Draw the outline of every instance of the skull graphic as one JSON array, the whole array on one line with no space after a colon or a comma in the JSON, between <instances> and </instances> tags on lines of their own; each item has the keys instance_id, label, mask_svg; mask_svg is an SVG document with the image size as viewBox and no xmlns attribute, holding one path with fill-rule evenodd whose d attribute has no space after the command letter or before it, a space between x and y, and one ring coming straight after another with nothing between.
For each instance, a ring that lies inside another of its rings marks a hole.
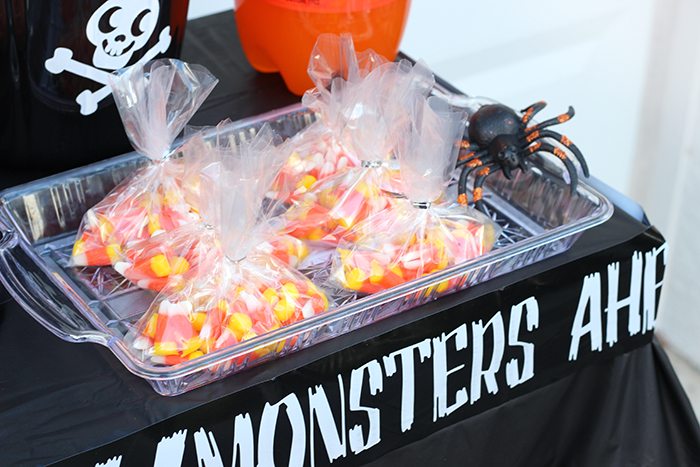
<instances>
[{"instance_id":1,"label":"skull graphic","mask_svg":"<svg viewBox=\"0 0 700 467\"><path fill-rule=\"evenodd\" d=\"M110 94L109 78L111 71L128 66L133 54L144 47L153 33L158 21L159 11L159 0L107 0L91 15L86 27L87 38L95 47L92 65L73 59L73 50L63 47L56 47L53 56L45 60L45 67L52 75L67 72L87 78L104 86L96 90L85 89L75 98L80 107L80 114L89 115L97 110L99 102ZM159 34L157 43L143 53L136 63L144 63L167 51L171 42L170 26L165 26Z\"/></svg>"},{"instance_id":2,"label":"skull graphic","mask_svg":"<svg viewBox=\"0 0 700 467\"><path fill-rule=\"evenodd\" d=\"M116 70L126 66L134 53L144 47L154 30L158 21L159 7L159 0L108 0L97 9L90 18L86 28L87 38L95 47L93 58L93 65L98 68L109 70Z\"/></svg>"}]
</instances>

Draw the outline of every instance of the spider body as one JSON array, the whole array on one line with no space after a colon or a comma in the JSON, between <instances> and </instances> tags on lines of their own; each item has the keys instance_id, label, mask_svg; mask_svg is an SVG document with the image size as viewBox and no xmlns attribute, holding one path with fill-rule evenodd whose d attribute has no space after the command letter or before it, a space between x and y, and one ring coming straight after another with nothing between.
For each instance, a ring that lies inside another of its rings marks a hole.
<instances>
[{"instance_id":1,"label":"spider body","mask_svg":"<svg viewBox=\"0 0 700 467\"><path fill-rule=\"evenodd\" d=\"M517 136L521 129L521 123L520 119L514 111L508 107L500 104L483 105L470 119L470 124L468 129L469 141L475 143L481 147L487 147L498 135L510 135Z\"/></svg>"},{"instance_id":2,"label":"spider body","mask_svg":"<svg viewBox=\"0 0 700 467\"><path fill-rule=\"evenodd\" d=\"M467 179L472 172L476 171L472 194L472 201L480 210L486 211L482 199L482 188L486 177L497 172L502 172L506 178L511 179L516 170L526 171L529 167L527 159L537 152L547 152L555 155L563 162L570 176L570 190L574 194L578 181L578 174L576 168L568 156L573 155L579 162L585 176L589 175L587 164L580 151L566 136L544 128L566 122L574 116L574 110L571 106L566 113L532 126L527 126L531 119L547 105L543 102L538 102L523 110L520 117L512 108L499 104L484 105L469 119L468 140L462 141L462 151L457 166L462 168L458 185L459 195L458 199L461 204L468 204L467 191ZM554 140L556 145L551 144L544 139Z\"/></svg>"}]
</instances>

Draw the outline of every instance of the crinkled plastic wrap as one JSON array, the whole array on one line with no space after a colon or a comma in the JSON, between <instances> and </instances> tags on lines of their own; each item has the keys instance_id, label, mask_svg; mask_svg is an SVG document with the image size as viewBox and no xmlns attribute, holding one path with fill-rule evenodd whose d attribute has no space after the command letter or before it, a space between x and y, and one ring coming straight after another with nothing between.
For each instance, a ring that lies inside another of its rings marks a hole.
<instances>
[{"instance_id":1,"label":"crinkled plastic wrap","mask_svg":"<svg viewBox=\"0 0 700 467\"><path fill-rule=\"evenodd\" d=\"M208 132L214 131L214 127L188 127L185 128L185 138L186 142L179 151L182 153L182 157L172 161L181 166L182 175L181 182L185 200L192 209L198 213L201 206L201 198L200 189L202 185L202 173L203 169L217 160L215 147L203 136ZM225 119L217 125L216 129L217 133L232 123L229 119Z\"/></svg>"},{"instance_id":2,"label":"crinkled plastic wrap","mask_svg":"<svg viewBox=\"0 0 700 467\"><path fill-rule=\"evenodd\" d=\"M204 230L199 214L202 204L201 194L202 178L202 170L207 166L216 162L216 147L206 142L202 136L203 128L196 130L187 127L186 134L190 138L179 150L183 156L168 163L168 167L178 171L178 180L182 195L193 213L197 215L197 220L133 243L130 247L118 254L113 262L114 269L138 287L158 291L163 288L170 279L181 278L194 274L215 238L208 230ZM201 241L202 237L210 237L212 241ZM220 126L229 123L225 120Z\"/></svg>"},{"instance_id":3,"label":"crinkled plastic wrap","mask_svg":"<svg viewBox=\"0 0 700 467\"><path fill-rule=\"evenodd\" d=\"M160 291L169 281L173 284L196 274L212 248L220 249L220 242L213 228L201 220L144 240L120 255L114 266L119 273L140 288ZM239 147L229 141L222 141L218 135L215 144L208 144L197 134L182 148L186 155L179 161L183 166L183 189L193 208L199 210L213 222L219 222L219 211L211 211L218 201L212 198L215 192L205 186L213 180L205 174L216 170L222 158L232 156L233 152L245 151L247 157L255 157L259 162L281 160L284 149L274 147L277 140L267 124L260 131L251 144L244 143ZM261 253L273 256L286 265L297 268L309 252L303 241L281 233L274 223L263 222L255 228L258 233L256 249ZM275 164L267 167L255 166L257 172L276 171ZM224 121L218 126L217 135L224 134L221 130L228 123ZM266 211L274 212L277 206L269 204Z\"/></svg>"},{"instance_id":4,"label":"crinkled plastic wrap","mask_svg":"<svg viewBox=\"0 0 700 467\"><path fill-rule=\"evenodd\" d=\"M256 248L261 252L275 257L276 259L292 268L297 269L302 268L305 260L309 254L310 250L306 243L302 240L287 234L281 233L276 226L273 224L269 226L267 231Z\"/></svg>"},{"instance_id":5,"label":"crinkled plastic wrap","mask_svg":"<svg viewBox=\"0 0 700 467\"><path fill-rule=\"evenodd\" d=\"M198 249L197 269L184 275L170 277L146 313L137 323L132 342L133 351L139 352L142 358L156 364L174 365L249 339L327 310L329 303L324 293L300 273L281 262L271 253L258 246L268 240L270 229L263 200L286 155L276 144L269 127L263 127L251 142L235 145L230 141L217 141L217 162L205 168L201 187L203 223L198 225L199 235L188 229L178 238L183 242L176 250L188 252L194 243ZM274 351L277 347L259 350L244 358L255 358Z\"/></svg>"},{"instance_id":6,"label":"crinkled plastic wrap","mask_svg":"<svg viewBox=\"0 0 700 467\"><path fill-rule=\"evenodd\" d=\"M114 269L131 282L141 288L159 291L168 285L172 287L197 274L201 267L205 265L212 248L218 248L218 241L213 229L201 222L184 225L173 230L140 242L137 247L129 249L114 265Z\"/></svg>"},{"instance_id":7,"label":"crinkled plastic wrap","mask_svg":"<svg viewBox=\"0 0 700 467\"><path fill-rule=\"evenodd\" d=\"M457 145L464 126L461 112L452 110L436 97L425 98L418 96L407 110L411 124L398 148L401 171L402 190L406 197L395 200L388 208L359 223L349 232L338 247L334 258L330 280L337 286L363 294L371 294L472 259L490 251L499 232L497 226L480 213L455 204L440 204L441 199L456 159ZM447 291L457 284L446 281L435 286L437 294Z\"/></svg>"},{"instance_id":8,"label":"crinkled plastic wrap","mask_svg":"<svg viewBox=\"0 0 700 467\"><path fill-rule=\"evenodd\" d=\"M343 136L360 160L360 164L317 183L302 197L298 198L286 214L288 233L294 237L336 245L347 231L367 217L391 206L394 198L385 193L397 191L389 166L398 145L404 138L409 120L403 110L407 102L417 96L424 98L433 85L433 75L422 65L411 66L406 60L398 63L385 63L376 67L360 82L353 87L350 98L352 105L346 118Z\"/></svg>"},{"instance_id":9,"label":"crinkled plastic wrap","mask_svg":"<svg viewBox=\"0 0 700 467\"><path fill-rule=\"evenodd\" d=\"M144 66L133 66L111 80L112 92L128 137L137 152L149 158L151 162L113 190L106 198L86 212L78 232L70 262L76 266L101 266L113 264L135 243L198 220L197 212L188 202L182 188L183 167L171 158L178 150L172 146L175 139L217 83L216 79L203 67L171 59L152 61Z\"/></svg>"},{"instance_id":10,"label":"crinkled plastic wrap","mask_svg":"<svg viewBox=\"0 0 700 467\"><path fill-rule=\"evenodd\" d=\"M352 37L348 35L321 34L318 38L310 58L308 72L315 86L304 94L302 101L304 105L318 114L320 119L295 136L290 143L291 154L281 171L274 187L276 195L293 199L306 192L315 183L359 164L358 159L343 138L345 126L354 105L354 89L370 72L388 61L370 49L360 53L355 52Z\"/></svg>"}]
</instances>

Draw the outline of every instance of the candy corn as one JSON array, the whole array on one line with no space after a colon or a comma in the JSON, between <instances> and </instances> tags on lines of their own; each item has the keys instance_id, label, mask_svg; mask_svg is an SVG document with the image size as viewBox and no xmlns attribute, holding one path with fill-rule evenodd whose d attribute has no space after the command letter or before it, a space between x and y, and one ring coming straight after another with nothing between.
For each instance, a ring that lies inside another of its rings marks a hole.
<instances>
[{"instance_id":1,"label":"candy corn","mask_svg":"<svg viewBox=\"0 0 700 467\"><path fill-rule=\"evenodd\" d=\"M357 245L337 248L337 257L332 274L333 280L346 289L365 294L375 293L444 269L483 254L493 242L485 233L488 228L477 222L456 222L449 219L440 219L436 223L424 223L428 228L418 228L414 231L379 232L384 235L374 244L371 238L359 238ZM443 293L453 285L449 280L434 287L436 292ZM363 226L368 234L372 231L371 226Z\"/></svg>"},{"instance_id":2,"label":"candy corn","mask_svg":"<svg viewBox=\"0 0 700 467\"><path fill-rule=\"evenodd\" d=\"M164 183L152 180L154 174L138 174L135 180L144 186L142 192L134 193L133 183L119 187L86 213L72 252L71 263L75 266L103 266L115 264L126 250L141 241L168 232L197 220L198 216L184 200L174 180ZM155 172L154 167L150 165L145 171ZM153 192L146 188L149 184L153 185Z\"/></svg>"},{"instance_id":3,"label":"candy corn","mask_svg":"<svg viewBox=\"0 0 700 467\"><path fill-rule=\"evenodd\" d=\"M308 256L309 252L308 246L301 240L290 235L279 234L273 236L269 239L258 246L258 250L273 256L283 263L293 268L299 267L302 261Z\"/></svg>"},{"instance_id":4,"label":"candy corn","mask_svg":"<svg viewBox=\"0 0 700 467\"><path fill-rule=\"evenodd\" d=\"M198 292L186 287L159 301L151 313L142 319L139 324L140 334L134 342L134 349L143 351L154 364L175 365L242 342L325 311L329 305L326 296L310 281L280 276L279 281L249 280L220 294L217 288L202 289ZM281 343L264 347L244 358L258 358L273 352L280 352L286 343Z\"/></svg>"},{"instance_id":5,"label":"candy corn","mask_svg":"<svg viewBox=\"0 0 700 467\"><path fill-rule=\"evenodd\" d=\"M324 184L316 184L313 191L309 193L286 212L287 225L285 230L288 234L301 239L337 244L346 233L359 222L376 213L391 206L393 198L382 190L383 183L381 170L357 168L329 179Z\"/></svg>"},{"instance_id":6,"label":"candy corn","mask_svg":"<svg viewBox=\"0 0 700 467\"><path fill-rule=\"evenodd\" d=\"M204 226L197 225L183 227L168 233L163 234L140 243L137 248L133 248L125 252L114 262L114 269L134 284L141 288L157 291L162 289L175 277L191 277L196 274L200 265L216 246L213 236Z\"/></svg>"},{"instance_id":7,"label":"candy corn","mask_svg":"<svg viewBox=\"0 0 700 467\"><path fill-rule=\"evenodd\" d=\"M347 169L357 165L357 159L344 149L329 132L325 134L317 135L319 128L311 128L311 131L300 134L290 145L297 148L290 155L274 183L272 189L275 194L275 198L282 198L287 201L291 201L297 199L310 191L315 184Z\"/></svg>"}]
</instances>

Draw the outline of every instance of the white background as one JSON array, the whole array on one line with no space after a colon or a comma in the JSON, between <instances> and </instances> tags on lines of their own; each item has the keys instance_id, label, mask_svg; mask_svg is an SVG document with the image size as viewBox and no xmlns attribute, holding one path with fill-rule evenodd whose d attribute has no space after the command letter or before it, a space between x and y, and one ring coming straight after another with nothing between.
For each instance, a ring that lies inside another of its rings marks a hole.
<instances>
[{"instance_id":1,"label":"white background","mask_svg":"<svg viewBox=\"0 0 700 467\"><path fill-rule=\"evenodd\" d=\"M401 50L414 58L424 58L434 71L468 94L488 96L520 109L542 98L551 105L541 116L563 113L572 104L578 113L573 122L561 128L585 153L595 175L623 192L629 193L630 173L639 119L649 38L652 0L589 0L585 2L562 2L557 0L476 2L460 0L413 0ZM190 0L190 18L231 9L234 0Z\"/></svg>"}]
</instances>

